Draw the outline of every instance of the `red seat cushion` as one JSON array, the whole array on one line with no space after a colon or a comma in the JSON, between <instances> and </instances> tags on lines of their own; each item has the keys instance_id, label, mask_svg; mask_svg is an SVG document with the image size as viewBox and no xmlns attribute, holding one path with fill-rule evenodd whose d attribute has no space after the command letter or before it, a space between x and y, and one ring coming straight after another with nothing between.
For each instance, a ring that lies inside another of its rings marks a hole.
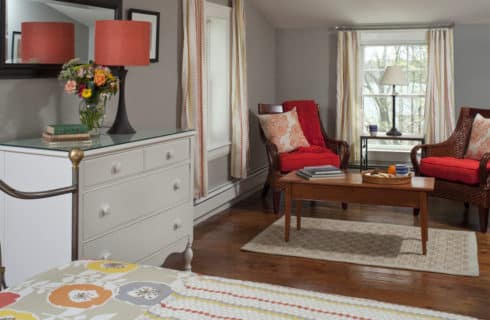
<instances>
[{"instance_id":1,"label":"red seat cushion","mask_svg":"<svg viewBox=\"0 0 490 320\"><path fill-rule=\"evenodd\" d=\"M320 119L316 102L313 100L299 100L295 101L287 101L283 103L283 107L285 112L292 110L294 108L296 108L300 124L302 128L304 134L310 144L311 145L325 147L325 143L323 135L321 130Z\"/></svg>"},{"instance_id":2,"label":"red seat cushion","mask_svg":"<svg viewBox=\"0 0 490 320\"><path fill-rule=\"evenodd\" d=\"M288 172L304 168L305 166L332 165L338 167L340 166L340 160L339 156L329 149L327 148L316 146L312 146L308 147L301 147L294 151L287 153L280 153L280 166L281 172Z\"/></svg>"},{"instance_id":3,"label":"red seat cushion","mask_svg":"<svg viewBox=\"0 0 490 320\"><path fill-rule=\"evenodd\" d=\"M450 157L429 157L421 159L420 170L423 175L437 178L449 181L459 182L471 185L479 184L480 181L479 176L479 161L471 159L461 159ZM490 171L490 163L487 167Z\"/></svg>"}]
</instances>

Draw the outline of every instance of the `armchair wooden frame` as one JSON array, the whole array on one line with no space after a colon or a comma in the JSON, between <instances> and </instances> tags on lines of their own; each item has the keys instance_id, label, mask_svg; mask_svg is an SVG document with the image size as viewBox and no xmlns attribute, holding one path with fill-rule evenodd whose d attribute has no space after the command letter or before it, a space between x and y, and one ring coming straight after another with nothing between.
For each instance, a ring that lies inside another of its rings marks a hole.
<instances>
[{"instance_id":1,"label":"armchair wooden frame","mask_svg":"<svg viewBox=\"0 0 490 320\"><path fill-rule=\"evenodd\" d=\"M438 197L464 202L466 209L471 204L478 206L479 210L480 227L480 231L484 233L487 231L490 202L490 183L487 166L490 159L490 152L484 154L480 160L479 169L479 177L480 181L479 185L469 185L462 183L448 181L436 178L435 189L431 195ZM436 144L428 144L415 146L411 152L411 159L416 175L421 176L419 161L417 157L418 152L421 151L422 158L429 157L445 157L464 158L470 139L473 121L475 117L478 113L486 118L490 118L490 110L467 107L462 107L456 127L453 133L446 141ZM417 210L413 213L417 214Z\"/></svg>"},{"instance_id":2,"label":"armchair wooden frame","mask_svg":"<svg viewBox=\"0 0 490 320\"><path fill-rule=\"evenodd\" d=\"M269 166L268 177L265 183L262 195L266 196L270 188L272 188L273 194L273 203L274 213L279 213L280 202L282 190L282 187L278 180L283 176L280 169L279 154L277 147L265 137L264 133L261 127L259 125L260 134L266 148ZM326 146L334 152L340 157L340 168L346 171L350 155L349 145L347 142L333 139L328 137L322 123L320 122L321 131L325 141ZM279 104L258 104L258 112L260 115L267 114L274 114L283 113L284 111L283 105ZM345 209L347 204L342 204Z\"/></svg>"}]
</instances>

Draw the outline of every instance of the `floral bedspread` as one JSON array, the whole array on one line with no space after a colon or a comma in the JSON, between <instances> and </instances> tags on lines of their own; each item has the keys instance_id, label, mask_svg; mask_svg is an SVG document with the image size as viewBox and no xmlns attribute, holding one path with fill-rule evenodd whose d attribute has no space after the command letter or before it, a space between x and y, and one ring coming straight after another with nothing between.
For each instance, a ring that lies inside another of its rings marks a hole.
<instances>
[{"instance_id":1,"label":"floral bedspread","mask_svg":"<svg viewBox=\"0 0 490 320\"><path fill-rule=\"evenodd\" d=\"M98 320L123 319L152 320L156 319L223 320L300 319L310 320L318 319L468 319L468 318L428 310L405 307L373 301L318 293L270 285L211 277L148 266L111 261L79 261L68 265L52 270L7 291L0 292L0 320L33 320L37 319L58 320L64 319L81 320L89 319Z\"/></svg>"}]
</instances>

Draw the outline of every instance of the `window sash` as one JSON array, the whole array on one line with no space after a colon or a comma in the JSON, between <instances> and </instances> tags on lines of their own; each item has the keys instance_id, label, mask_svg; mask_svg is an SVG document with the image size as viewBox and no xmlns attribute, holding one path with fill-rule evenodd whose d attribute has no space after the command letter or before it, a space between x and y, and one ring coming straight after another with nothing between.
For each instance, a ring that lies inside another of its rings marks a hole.
<instances>
[{"instance_id":1,"label":"window sash","mask_svg":"<svg viewBox=\"0 0 490 320\"><path fill-rule=\"evenodd\" d=\"M399 121L407 115L399 108L403 102L405 107L404 111L411 109L412 119L423 119L424 108L420 105L425 97L426 79L421 81L420 74L426 71L426 67L412 66L414 61L414 49L409 47L418 46L428 48L425 39L413 40L405 41L401 40L391 41L384 38L380 41L361 41L361 50L362 54L361 67L361 86L362 104L363 112L367 112L366 98L372 99L371 103L376 103L369 106L377 108L381 107L377 98L390 99L393 95L389 86L381 86L374 80L381 76L385 69L380 67L376 68L366 63L366 49L369 47L405 47L403 59L399 60L408 73L410 84L406 88L397 87L397 91L403 91L396 94L397 104L397 127L408 133L419 134L423 130L422 126L417 126L414 121L421 122L417 120L411 121L403 126ZM365 125L368 118L381 120L384 119L382 124L378 122L378 126L384 126L378 130L384 130L386 125L386 118L391 119L391 101L389 101L387 106L383 103L382 118L379 118L379 114L370 114L361 125ZM381 62L388 65L394 57L385 57ZM370 72L375 78L370 80L366 81L366 73ZM382 141L383 145L397 144L396 142L388 141Z\"/></svg>"},{"instance_id":2,"label":"window sash","mask_svg":"<svg viewBox=\"0 0 490 320\"><path fill-rule=\"evenodd\" d=\"M208 123L206 135L208 136L207 150L209 154L216 154L216 150L219 149L219 154L223 154L223 150L230 150L227 146L231 144L231 9L230 7L208 2L206 4L206 32L207 36L206 49L206 55L208 72L207 87L207 118ZM210 44L211 38L209 34L210 23L213 23L214 21L221 22L225 21L227 25L225 46L229 48L224 65L221 59L218 67L228 66L224 72L230 75L227 77L220 77L212 79L210 75L217 69L211 69L212 58L209 56L211 51ZM214 80L220 81L220 89L224 81L226 89L226 96L220 96L219 99L228 101L227 110L220 109L222 105L218 107L214 105L213 93L222 94L223 90L216 90L215 86L217 85ZM215 128L215 132L211 131ZM225 114L225 117L220 115Z\"/></svg>"}]
</instances>

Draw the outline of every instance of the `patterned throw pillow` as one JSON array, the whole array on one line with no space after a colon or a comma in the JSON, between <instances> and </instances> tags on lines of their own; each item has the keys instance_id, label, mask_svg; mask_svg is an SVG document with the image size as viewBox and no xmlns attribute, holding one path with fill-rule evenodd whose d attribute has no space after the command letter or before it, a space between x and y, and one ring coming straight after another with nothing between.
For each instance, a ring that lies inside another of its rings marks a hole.
<instances>
[{"instance_id":1,"label":"patterned throw pillow","mask_svg":"<svg viewBox=\"0 0 490 320\"><path fill-rule=\"evenodd\" d=\"M484 153L490 152L490 119L485 118L479 114L477 114L474 120L472 127L471 135L469 145L465 157L466 158L477 160L480 160Z\"/></svg>"},{"instance_id":2,"label":"patterned throw pillow","mask_svg":"<svg viewBox=\"0 0 490 320\"><path fill-rule=\"evenodd\" d=\"M299 122L297 113L295 108L291 110L292 111L277 114L263 115L258 115L261 126L267 139L277 146L279 153L289 152L301 147L308 147L309 143L305 137Z\"/></svg>"}]
</instances>

